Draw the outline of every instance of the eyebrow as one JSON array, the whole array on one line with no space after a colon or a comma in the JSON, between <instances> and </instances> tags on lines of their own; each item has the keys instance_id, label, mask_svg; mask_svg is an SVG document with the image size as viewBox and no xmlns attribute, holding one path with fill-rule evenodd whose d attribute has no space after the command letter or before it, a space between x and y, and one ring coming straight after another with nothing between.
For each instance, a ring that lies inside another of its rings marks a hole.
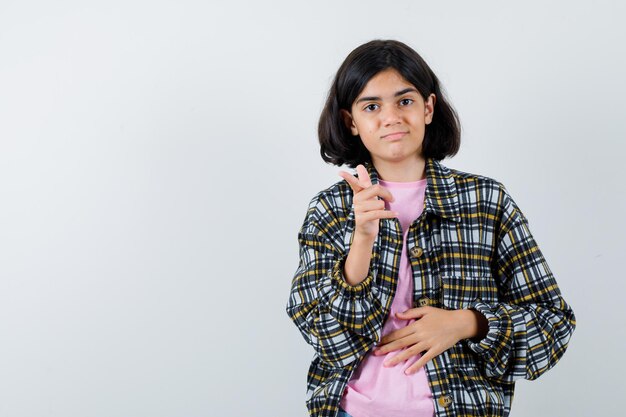
<instances>
[{"instance_id":1,"label":"eyebrow","mask_svg":"<svg viewBox=\"0 0 626 417\"><path fill-rule=\"evenodd\" d=\"M414 88L410 87L399 91L394 94L394 97L400 96L409 92L419 92ZM381 98L379 97L374 96L370 96L368 97L363 97L357 100L356 103L359 103L365 101L372 101L381 100Z\"/></svg>"}]
</instances>

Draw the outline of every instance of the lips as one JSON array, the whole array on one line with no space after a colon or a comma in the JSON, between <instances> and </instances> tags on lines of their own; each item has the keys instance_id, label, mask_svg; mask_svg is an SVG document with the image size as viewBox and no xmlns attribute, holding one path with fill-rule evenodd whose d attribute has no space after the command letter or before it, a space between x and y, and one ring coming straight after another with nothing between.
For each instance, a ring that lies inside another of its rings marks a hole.
<instances>
[{"instance_id":1,"label":"lips","mask_svg":"<svg viewBox=\"0 0 626 417\"><path fill-rule=\"evenodd\" d=\"M409 132L395 132L383 136L382 138L388 140L392 140L401 138Z\"/></svg>"}]
</instances>

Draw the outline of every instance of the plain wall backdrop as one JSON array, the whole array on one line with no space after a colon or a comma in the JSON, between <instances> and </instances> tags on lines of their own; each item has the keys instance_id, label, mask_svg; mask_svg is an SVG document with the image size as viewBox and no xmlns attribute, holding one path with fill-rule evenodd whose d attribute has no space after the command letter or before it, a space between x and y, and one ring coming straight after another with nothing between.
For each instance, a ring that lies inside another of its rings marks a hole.
<instances>
[{"instance_id":1,"label":"plain wall backdrop","mask_svg":"<svg viewBox=\"0 0 626 417\"><path fill-rule=\"evenodd\" d=\"M625 122L624 2L612 1L501 2L497 1L272 1L4 1L0 1L0 417L151 417L240 416L305 417L305 377L313 353L285 312L291 281L298 264L297 234L312 195L338 181L340 168L325 164L320 157L315 127L337 66L354 47L375 38L396 38L415 48L433 68L462 121L462 145L458 156L442 161L445 166L492 177L504 183L530 222L530 227L579 323L563 359L536 382L518 381L511 417L619 415L624 388L624 268L625 204L623 174Z\"/></svg>"}]
</instances>

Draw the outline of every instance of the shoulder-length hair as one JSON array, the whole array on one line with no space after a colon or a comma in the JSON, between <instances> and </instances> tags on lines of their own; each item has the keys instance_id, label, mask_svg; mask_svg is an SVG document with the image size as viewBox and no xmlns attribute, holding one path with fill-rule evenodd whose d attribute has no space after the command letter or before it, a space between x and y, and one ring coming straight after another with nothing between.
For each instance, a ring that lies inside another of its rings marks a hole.
<instances>
[{"instance_id":1,"label":"shoulder-length hair","mask_svg":"<svg viewBox=\"0 0 626 417\"><path fill-rule=\"evenodd\" d=\"M426 126L422 149L424 158L433 158L439 161L448 156L453 156L458 152L460 145L460 124L457 114L442 92L438 78L419 54L404 43L394 40L380 40L376 39L366 43L353 50L340 66L332 84L318 123L318 133L321 155L325 162L340 166L346 164L352 168L364 162L371 162L371 156L359 137L356 141L341 115L340 109L351 111L352 105L369 80L381 71L392 68L396 70L409 82L415 86L425 101L432 92L436 97L432 122Z\"/></svg>"}]
</instances>

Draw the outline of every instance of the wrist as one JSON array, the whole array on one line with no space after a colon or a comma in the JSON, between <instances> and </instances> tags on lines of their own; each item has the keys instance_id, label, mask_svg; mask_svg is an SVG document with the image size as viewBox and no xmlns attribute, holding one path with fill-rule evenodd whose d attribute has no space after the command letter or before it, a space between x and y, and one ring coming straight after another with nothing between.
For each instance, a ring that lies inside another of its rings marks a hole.
<instances>
[{"instance_id":1,"label":"wrist","mask_svg":"<svg viewBox=\"0 0 626 417\"><path fill-rule=\"evenodd\" d=\"M460 329L459 333L461 337L460 340L465 339L471 339L474 341L478 341L482 339L486 336L488 329L488 321L481 313L473 309L463 309L457 311L459 317Z\"/></svg>"},{"instance_id":2,"label":"wrist","mask_svg":"<svg viewBox=\"0 0 626 417\"><path fill-rule=\"evenodd\" d=\"M375 240L370 240L361 236L354 235L344 266L344 270L343 273L345 282L352 286L356 286L366 279L369 273L373 247Z\"/></svg>"},{"instance_id":3,"label":"wrist","mask_svg":"<svg viewBox=\"0 0 626 417\"><path fill-rule=\"evenodd\" d=\"M362 246L372 248L377 237L376 235L373 236L362 234L357 231L355 231L353 235L351 245L354 246Z\"/></svg>"}]
</instances>

